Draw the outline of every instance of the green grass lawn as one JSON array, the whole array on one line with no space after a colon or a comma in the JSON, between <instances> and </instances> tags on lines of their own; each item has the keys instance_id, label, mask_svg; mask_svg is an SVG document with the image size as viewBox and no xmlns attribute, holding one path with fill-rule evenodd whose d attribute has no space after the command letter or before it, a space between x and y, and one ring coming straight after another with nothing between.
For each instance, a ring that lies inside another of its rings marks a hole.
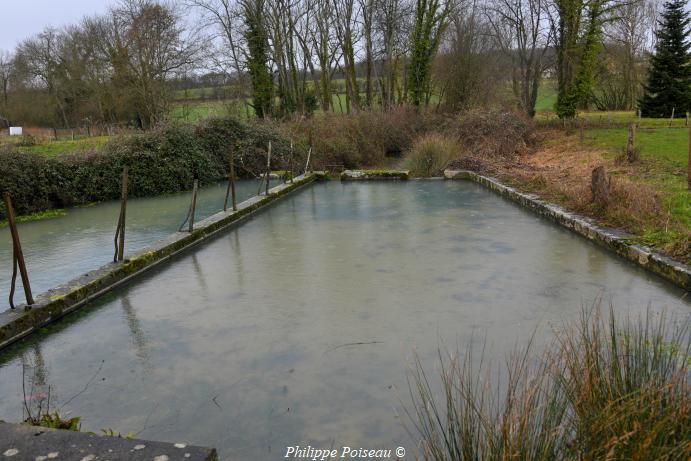
<instances>
[{"instance_id":1,"label":"green grass lawn","mask_svg":"<svg viewBox=\"0 0 691 461\"><path fill-rule=\"evenodd\" d=\"M638 176L639 180L651 183L657 188L665 192L667 196L664 200L664 206L684 225L691 229L691 193L687 188L687 177L689 132L686 127L669 128L664 126L657 128L643 128L636 131L636 147L640 150L641 158L647 161L649 166L645 171ZM605 149L614 157L622 152L626 145L628 134L627 128L595 128L586 130L585 135L585 142L591 145ZM642 119L642 125L655 125L660 119Z\"/></svg>"},{"instance_id":2,"label":"green grass lawn","mask_svg":"<svg viewBox=\"0 0 691 461\"><path fill-rule=\"evenodd\" d=\"M538 96L535 109L537 113L552 111L557 98L556 82L552 80L544 80L541 84L538 90Z\"/></svg>"},{"instance_id":3,"label":"green grass lawn","mask_svg":"<svg viewBox=\"0 0 691 461\"><path fill-rule=\"evenodd\" d=\"M15 146L18 151L29 153L35 153L51 157L67 153L84 152L98 150L104 146L110 138L107 136L99 136L95 137L90 137L78 138L74 140L51 140L38 143L32 146ZM8 139L2 142L10 144L15 144L19 141L19 137L14 139Z\"/></svg>"}]
</instances>

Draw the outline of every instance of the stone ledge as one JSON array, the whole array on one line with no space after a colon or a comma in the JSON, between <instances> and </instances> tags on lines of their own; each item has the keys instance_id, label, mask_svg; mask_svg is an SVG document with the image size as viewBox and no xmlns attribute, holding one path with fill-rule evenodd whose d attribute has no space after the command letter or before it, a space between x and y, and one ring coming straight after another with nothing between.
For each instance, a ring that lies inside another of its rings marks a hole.
<instances>
[{"instance_id":1,"label":"stone ledge","mask_svg":"<svg viewBox=\"0 0 691 461\"><path fill-rule=\"evenodd\" d=\"M233 224L246 218L285 195L316 180L317 176L313 174L307 174L295 178L293 182L279 185L270 189L268 196L255 196L239 204L236 211L221 212L195 223L193 232L177 232L154 243L121 262L107 264L37 296L34 303L29 310L25 305L0 313L0 349L75 310L88 302L139 275L145 271L169 259L180 252L209 238Z\"/></svg>"},{"instance_id":2,"label":"stone ledge","mask_svg":"<svg viewBox=\"0 0 691 461\"><path fill-rule=\"evenodd\" d=\"M167 443L96 435L92 434L23 425L0 423L0 459L10 461L106 461L218 461L216 449L192 446L188 446L184 443Z\"/></svg>"},{"instance_id":3,"label":"stone ledge","mask_svg":"<svg viewBox=\"0 0 691 461\"><path fill-rule=\"evenodd\" d=\"M445 170L444 177L448 179L465 179L474 181L527 208L580 235L659 276L679 286L687 291L691 291L691 267L668 257L659 254L644 246L632 244L626 240L632 236L621 231L600 226L593 220L568 211L561 207L542 200L535 194L524 193L501 183L496 179L484 176L471 171L457 170Z\"/></svg>"},{"instance_id":4,"label":"stone ledge","mask_svg":"<svg viewBox=\"0 0 691 461\"><path fill-rule=\"evenodd\" d=\"M410 178L409 170L346 170L341 173L340 178L342 181L357 180L406 180Z\"/></svg>"}]
</instances>

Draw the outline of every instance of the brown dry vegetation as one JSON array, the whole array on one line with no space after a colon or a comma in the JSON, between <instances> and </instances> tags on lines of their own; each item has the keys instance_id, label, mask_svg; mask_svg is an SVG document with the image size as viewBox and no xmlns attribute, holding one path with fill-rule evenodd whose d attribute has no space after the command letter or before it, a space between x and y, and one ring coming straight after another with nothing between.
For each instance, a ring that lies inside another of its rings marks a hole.
<instances>
[{"instance_id":1,"label":"brown dry vegetation","mask_svg":"<svg viewBox=\"0 0 691 461\"><path fill-rule=\"evenodd\" d=\"M531 153L522 155L512 162L494 162L490 168L492 172L522 189L537 193L545 199L558 203L570 209L598 220L607 226L622 228L637 236L655 232L658 236L658 250L685 261L691 261L691 231L664 206L665 192L653 182L647 182L640 179L646 171L655 167L643 159L631 165L612 157L607 151L581 144L577 136L551 130L542 132L545 140ZM604 166L609 178L611 198L607 207L598 206L593 203L590 187L591 171L598 166Z\"/></svg>"},{"instance_id":2,"label":"brown dry vegetation","mask_svg":"<svg viewBox=\"0 0 691 461\"><path fill-rule=\"evenodd\" d=\"M362 112L351 115L328 114L322 117L284 124L279 128L298 141L307 144L311 141L314 148L314 168L321 169L388 167L410 165L415 152L416 141L433 133L439 146L451 144L457 148L456 158L445 164L454 169L467 169L495 176L520 189L538 194L545 199L592 218L607 226L625 229L640 241L678 259L691 262L691 231L688 225L669 209L670 195L665 189L664 174L660 175L662 166L649 158L630 164L620 161L610 152L582 143L578 134L570 134L562 129L540 127L524 117L510 112L472 111L453 116L417 112L403 108L388 113ZM604 166L610 182L611 201L607 207L593 205L590 188L591 172L596 166ZM441 149L437 156L446 160L447 156Z\"/></svg>"}]
</instances>

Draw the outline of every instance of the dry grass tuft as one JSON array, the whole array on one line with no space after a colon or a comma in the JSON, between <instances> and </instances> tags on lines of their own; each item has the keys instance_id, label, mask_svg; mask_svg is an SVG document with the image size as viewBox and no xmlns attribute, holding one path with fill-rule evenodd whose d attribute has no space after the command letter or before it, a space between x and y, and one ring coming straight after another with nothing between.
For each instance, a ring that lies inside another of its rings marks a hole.
<instances>
[{"instance_id":1,"label":"dry grass tuft","mask_svg":"<svg viewBox=\"0 0 691 461\"><path fill-rule=\"evenodd\" d=\"M471 351L460 361L457 356L446 358L440 353L442 389L439 398L418 360L409 383L413 407L408 413L415 433L420 437L421 458L431 460L506 460L511 459L534 460L685 460L691 458L691 386L689 382L691 345L688 323L674 325L663 317L654 318L651 314L637 321L617 321L611 308L609 318L603 319L598 308L584 312L579 324L556 333L555 345L535 359L529 347L509 357L503 374L491 375L482 360L475 368Z\"/></svg>"},{"instance_id":2,"label":"dry grass tuft","mask_svg":"<svg viewBox=\"0 0 691 461\"><path fill-rule=\"evenodd\" d=\"M452 160L459 156L458 143L454 138L438 133L433 133L424 135L417 139L410 150L406 155L402 163L402 167L411 171L414 176L423 177L440 176Z\"/></svg>"}]
</instances>

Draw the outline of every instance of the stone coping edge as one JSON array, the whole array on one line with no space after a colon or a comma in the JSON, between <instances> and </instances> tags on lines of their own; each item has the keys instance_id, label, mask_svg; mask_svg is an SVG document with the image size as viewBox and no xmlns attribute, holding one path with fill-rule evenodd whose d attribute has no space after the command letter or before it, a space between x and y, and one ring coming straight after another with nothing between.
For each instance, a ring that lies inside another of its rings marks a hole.
<instances>
[{"instance_id":1,"label":"stone coping edge","mask_svg":"<svg viewBox=\"0 0 691 461\"><path fill-rule=\"evenodd\" d=\"M112 262L38 295L30 309L25 305L0 313L0 349L51 323L122 284L169 259L175 255L201 242L206 240L230 226L250 216L289 193L309 184L321 177L321 173L309 173L295 178L293 182L281 184L270 189L268 196L256 196L238 204L237 211L220 212L195 223L193 232L177 232L154 243L130 256L122 262Z\"/></svg>"},{"instance_id":2,"label":"stone coping edge","mask_svg":"<svg viewBox=\"0 0 691 461\"><path fill-rule=\"evenodd\" d=\"M341 181L373 180L406 180L410 179L410 171L406 170L346 170L341 173L340 177Z\"/></svg>"},{"instance_id":3,"label":"stone coping edge","mask_svg":"<svg viewBox=\"0 0 691 461\"><path fill-rule=\"evenodd\" d=\"M568 211L561 207L545 201L535 194L524 193L503 184L497 180L471 171L461 170L446 170L443 175L447 179L462 179L474 181L496 192L504 197L533 211L607 249L649 271L686 290L691 292L691 267L673 259L662 255L645 246L629 243L631 235L619 230L607 228L599 225L593 220Z\"/></svg>"},{"instance_id":4,"label":"stone coping edge","mask_svg":"<svg viewBox=\"0 0 691 461\"><path fill-rule=\"evenodd\" d=\"M101 436L91 433L86 433L17 424L0 423L0 456L4 460L29 460L54 459L58 461L77 461L92 460L129 461L159 460L178 461L217 461L218 457L215 449L187 445L186 443L168 443L108 436Z\"/></svg>"}]
</instances>

